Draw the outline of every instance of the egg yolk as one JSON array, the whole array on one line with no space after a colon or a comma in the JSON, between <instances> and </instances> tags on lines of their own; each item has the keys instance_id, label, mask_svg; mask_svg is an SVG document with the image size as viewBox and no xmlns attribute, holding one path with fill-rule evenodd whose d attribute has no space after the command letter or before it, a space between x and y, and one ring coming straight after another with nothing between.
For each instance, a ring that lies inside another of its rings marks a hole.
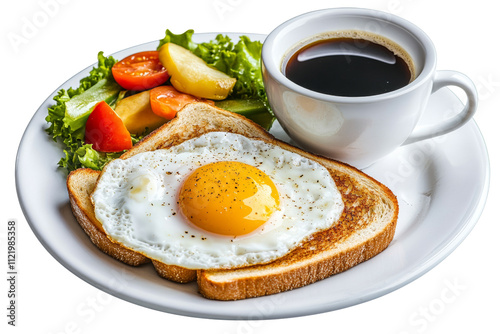
<instances>
[{"instance_id":1,"label":"egg yolk","mask_svg":"<svg viewBox=\"0 0 500 334\"><path fill-rule=\"evenodd\" d=\"M232 161L225 161L204 165L196 170L186 179L181 188L179 196L179 205L184 215L194 224L207 231L219 234L234 236L247 234L262 226L279 207L279 194L275 185L269 176L255 167L243 163Z\"/></svg>"}]
</instances>

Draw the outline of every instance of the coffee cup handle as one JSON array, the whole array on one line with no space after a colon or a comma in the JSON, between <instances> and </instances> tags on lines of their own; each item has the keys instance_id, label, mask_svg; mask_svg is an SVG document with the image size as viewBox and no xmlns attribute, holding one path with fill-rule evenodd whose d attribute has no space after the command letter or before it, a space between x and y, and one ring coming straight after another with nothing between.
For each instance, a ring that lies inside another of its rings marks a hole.
<instances>
[{"instance_id":1,"label":"coffee cup handle","mask_svg":"<svg viewBox=\"0 0 500 334\"><path fill-rule=\"evenodd\" d=\"M412 133L403 144L404 145L410 144L415 142L445 134L455 130L468 122L473 116L477 109L478 99L477 92L474 84L470 78L460 72L444 70L436 71L433 83L431 94L446 86L455 86L461 88L466 94L467 100L465 105L461 111L451 118L437 124L422 126L417 126Z\"/></svg>"}]
</instances>

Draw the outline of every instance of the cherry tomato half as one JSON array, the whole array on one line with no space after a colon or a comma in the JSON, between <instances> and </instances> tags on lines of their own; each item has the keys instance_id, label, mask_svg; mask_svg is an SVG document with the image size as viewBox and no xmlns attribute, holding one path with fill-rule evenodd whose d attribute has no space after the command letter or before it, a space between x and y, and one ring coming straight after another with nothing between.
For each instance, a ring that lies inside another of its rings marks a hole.
<instances>
[{"instance_id":1,"label":"cherry tomato half","mask_svg":"<svg viewBox=\"0 0 500 334\"><path fill-rule=\"evenodd\" d=\"M112 73L114 78L119 85L128 90L147 90L162 84L166 82L169 77L168 72L158 59L158 51L144 51L129 56L116 63L112 68Z\"/></svg>"},{"instance_id":2,"label":"cherry tomato half","mask_svg":"<svg viewBox=\"0 0 500 334\"><path fill-rule=\"evenodd\" d=\"M153 88L150 92L150 103L152 111L159 116L170 120L175 117L176 113L186 105L186 104L194 102L204 102L212 105L216 104L211 100L203 99L177 91L173 86L161 86Z\"/></svg>"},{"instance_id":3,"label":"cherry tomato half","mask_svg":"<svg viewBox=\"0 0 500 334\"><path fill-rule=\"evenodd\" d=\"M110 106L104 101L97 103L87 120L85 130L85 142L92 145L95 150L103 152L119 152L132 148L132 143L131 136L129 132L126 128L123 122Z\"/></svg>"}]
</instances>

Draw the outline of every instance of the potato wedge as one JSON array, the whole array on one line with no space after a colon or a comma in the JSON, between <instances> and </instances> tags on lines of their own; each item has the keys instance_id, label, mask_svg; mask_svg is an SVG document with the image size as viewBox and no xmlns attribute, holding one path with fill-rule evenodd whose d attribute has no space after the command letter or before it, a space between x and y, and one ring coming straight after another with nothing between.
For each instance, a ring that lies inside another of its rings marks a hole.
<instances>
[{"instance_id":1,"label":"potato wedge","mask_svg":"<svg viewBox=\"0 0 500 334\"><path fill-rule=\"evenodd\" d=\"M188 50L178 45L171 43L167 43L160 48L159 53L159 59L170 75L170 81L173 86L181 92L193 95L198 97L215 100L221 100L227 97L236 83L236 79L231 77L224 73L207 65L203 60Z\"/></svg>"},{"instance_id":2,"label":"potato wedge","mask_svg":"<svg viewBox=\"0 0 500 334\"><path fill-rule=\"evenodd\" d=\"M142 134L147 129L152 130L167 122L167 119L161 117L152 112L150 102L150 90L132 95L118 102L114 112L121 118L125 126L131 134Z\"/></svg>"}]
</instances>

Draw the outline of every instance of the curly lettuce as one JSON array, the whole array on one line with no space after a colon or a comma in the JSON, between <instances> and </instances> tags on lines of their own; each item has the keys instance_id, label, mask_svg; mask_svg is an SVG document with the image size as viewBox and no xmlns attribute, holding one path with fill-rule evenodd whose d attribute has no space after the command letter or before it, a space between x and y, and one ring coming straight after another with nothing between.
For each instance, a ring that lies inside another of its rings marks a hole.
<instances>
[{"instance_id":1,"label":"curly lettuce","mask_svg":"<svg viewBox=\"0 0 500 334\"><path fill-rule=\"evenodd\" d=\"M92 69L87 77L80 80L80 84L78 88L61 89L54 98L56 104L48 108L48 114L45 120L50 124L46 131L56 142L59 141L64 145L64 155L57 164L68 171L82 167L86 167L99 170L109 161L119 156L121 153L104 153L94 150L91 145L84 142L85 121L93 107L97 103L101 97L111 103L115 100L119 93L120 89L114 80L111 71L112 66L117 62L113 57L104 57L103 52L99 52L97 66ZM68 106L71 108L77 106L83 110L79 116L73 110L68 110Z\"/></svg>"}]
</instances>

